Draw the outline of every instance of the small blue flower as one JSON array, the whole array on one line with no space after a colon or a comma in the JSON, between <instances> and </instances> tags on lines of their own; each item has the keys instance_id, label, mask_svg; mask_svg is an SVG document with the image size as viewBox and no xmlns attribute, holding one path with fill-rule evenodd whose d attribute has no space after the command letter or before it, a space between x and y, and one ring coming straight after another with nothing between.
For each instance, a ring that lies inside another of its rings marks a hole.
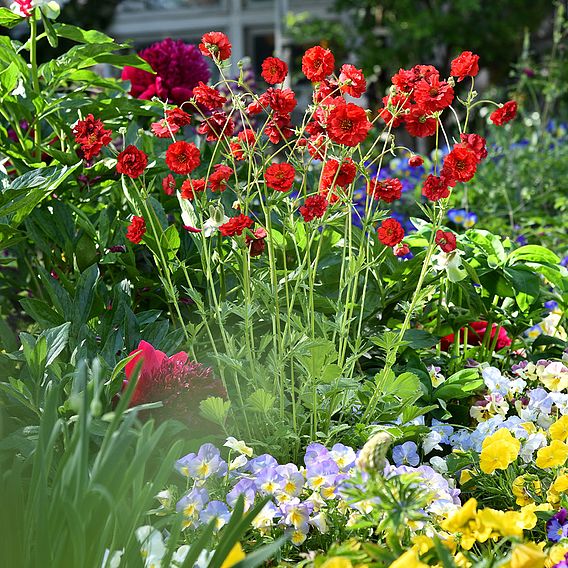
<instances>
[{"instance_id":1,"label":"small blue flower","mask_svg":"<svg viewBox=\"0 0 568 568\"><path fill-rule=\"evenodd\" d=\"M211 521L215 520L215 527L217 531L230 521L231 514L226 504L218 500L214 500L209 503L205 509L200 512L200 519L201 523L208 525Z\"/></svg>"},{"instance_id":2,"label":"small blue flower","mask_svg":"<svg viewBox=\"0 0 568 568\"><path fill-rule=\"evenodd\" d=\"M415 467L419 464L420 460L417 450L418 450L416 443L412 441L408 441L400 445L395 446L392 451L392 458L397 466L408 465Z\"/></svg>"}]
</instances>

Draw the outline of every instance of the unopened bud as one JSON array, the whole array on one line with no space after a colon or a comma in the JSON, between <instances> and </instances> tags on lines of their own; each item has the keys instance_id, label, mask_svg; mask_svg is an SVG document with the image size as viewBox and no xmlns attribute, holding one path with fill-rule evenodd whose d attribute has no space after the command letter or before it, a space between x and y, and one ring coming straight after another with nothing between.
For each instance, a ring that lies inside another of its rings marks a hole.
<instances>
[{"instance_id":1,"label":"unopened bud","mask_svg":"<svg viewBox=\"0 0 568 568\"><path fill-rule=\"evenodd\" d=\"M370 438L363 447L357 460L356 464L359 469L368 473L382 473L386 463L386 454L394 438L388 432L380 431Z\"/></svg>"}]
</instances>

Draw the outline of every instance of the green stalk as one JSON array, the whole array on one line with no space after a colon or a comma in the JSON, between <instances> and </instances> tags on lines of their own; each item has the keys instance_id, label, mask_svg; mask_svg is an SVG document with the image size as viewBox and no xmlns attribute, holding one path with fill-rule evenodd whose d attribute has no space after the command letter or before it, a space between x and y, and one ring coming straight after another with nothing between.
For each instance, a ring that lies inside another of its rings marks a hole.
<instances>
[{"instance_id":1,"label":"green stalk","mask_svg":"<svg viewBox=\"0 0 568 568\"><path fill-rule=\"evenodd\" d=\"M41 96L38 72L37 57L37 52L36 48L37 44L37 22L36 17L37 13L37 9L32 11L32 15L29 20L30 26L30 48L30 68L33 88L35 93L38 97ZM42 151L41 146L41 123L38 121L34 130L34 143L38 160L41 160Z\"/></svg>"}]
</instances>

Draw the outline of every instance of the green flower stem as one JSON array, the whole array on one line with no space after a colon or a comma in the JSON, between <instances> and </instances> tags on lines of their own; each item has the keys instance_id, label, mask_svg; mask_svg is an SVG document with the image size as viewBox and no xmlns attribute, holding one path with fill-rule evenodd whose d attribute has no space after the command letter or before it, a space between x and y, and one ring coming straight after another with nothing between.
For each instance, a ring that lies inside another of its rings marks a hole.
<instances>
[{"instance_id":1,"label":"green flower stem","mask_svg":"<svg viewBox=\"0 0 568 568\"><path fill-rule=\"evenodd\" d=\"M34 9L31 18L29 19L30 29L29 49L30 51L30 68L33 88L36 95L41 96L38 72L37 55L37 22L36 17L39 10ZM34 129L34 143L38 160L41 160L42 151L41 144L41 125L38 121Z\"/></svg>"},{"instance_id":2,"label":"green flower stem","mask_svg":"<svg viewBox=\"0 0 568 568\"><path fill-rule=\"evenodd\" d=\"M445 212L445 206L441 202L438 213L433 226L426 254L416 286L413 297L399 332L395 345L387 354L385 365L381 373L384 376L390 372L395 363L400 348L404 341L404 335L409 328L412 316L420 299L420 294L426 277L429 271L432 257L436 248L435 237L436 231L441 225ZM373 415L380 397L380 392L375 390L362 417L362 422L368 424Z\"/></svg>"}]
</instances>

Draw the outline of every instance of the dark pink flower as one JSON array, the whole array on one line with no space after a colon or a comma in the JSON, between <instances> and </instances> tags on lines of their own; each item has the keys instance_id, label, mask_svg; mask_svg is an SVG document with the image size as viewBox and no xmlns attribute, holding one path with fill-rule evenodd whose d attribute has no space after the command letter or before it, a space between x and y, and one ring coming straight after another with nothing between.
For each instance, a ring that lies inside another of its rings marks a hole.
<instances>
[{"instance_id":1,"label":"dark pink flower","mask_svg":"<svg viewBox=\"0 0 568 568\"><path fill-rule=\"evenodd\" d=\"M131 82L130 94L136 98L148 100L155 96L165 101L179 105L191 98L193 93L193 88L197 86L200 81L207 83L210 77L208 64L196 46L187 44L180 40L176 41L168 38L150 46L139 53L140 57L148 62L156 74L128 66L123 69L122 78Z\"/></svg>"}]
</instances>

